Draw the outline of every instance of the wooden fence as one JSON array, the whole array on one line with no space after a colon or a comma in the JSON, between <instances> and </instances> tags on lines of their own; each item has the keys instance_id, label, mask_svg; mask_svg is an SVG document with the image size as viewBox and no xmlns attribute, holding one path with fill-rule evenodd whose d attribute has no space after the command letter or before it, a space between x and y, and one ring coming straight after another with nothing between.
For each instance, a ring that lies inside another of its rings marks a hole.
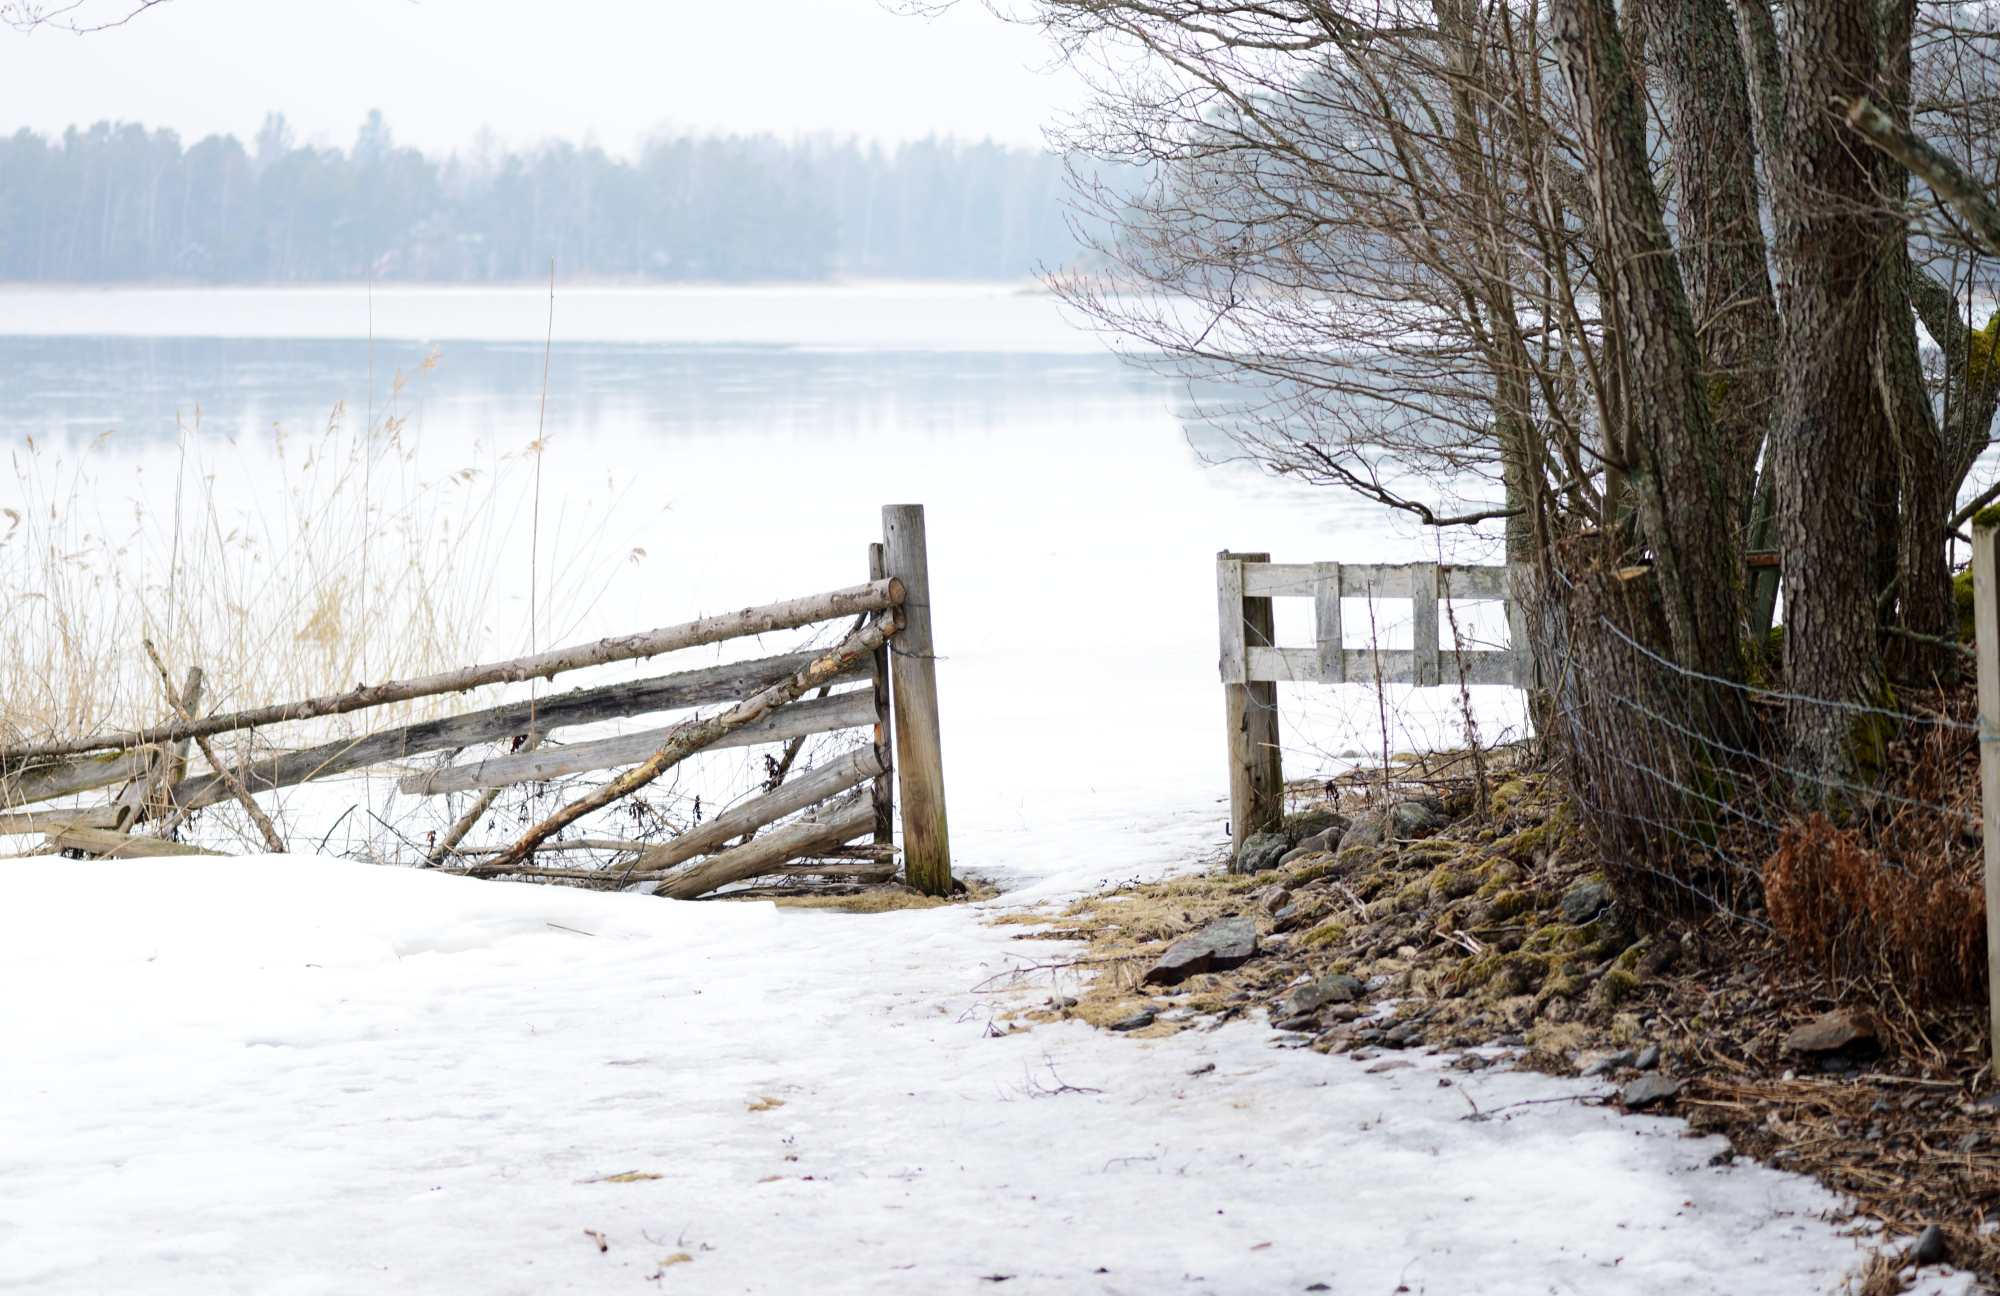
<instances>
[{"instance_id":1,"label":"wooden fence","mask_svg":"<svg viewBox=\"0 0 2000 1296\"><path fill-rule=\"evenodd\" d=\"M1529 689L1532 671L1523 611L1514 594L1517 573L1506 567L1411 564L1272 563L1269 554L1221 552L1217 564L1221 677L1224 688L1233 841L1240 843L1252 832L1276 830L1284 809L1276 689L1277 682L1406 684L1422 687L1460 684L1507 684ZM1345 648L1343 644L1343 598L1406 601L1411 605L1412 649ZM1497 601L1505 603L1510 647L1502 650L1458 650L1439 647L1439 603ZM1277 645L1272 599L1288 597L1314 600L1314 645L1308 648Z\"/></svg>"},{"instance_id":2,"label":"wooden fence","mask_svg":"<svg viewBox=\"0 0 2000 1296\"><path fill-rule=\"evenodd\" d=\"M477 791L471 810L429 847L426 864L472 875L654 884L655 893L687 899L747 878L800 870L880 880L892 875L896 791L901 795L905 879L929 895L953 889L945 809L923 508L903 504L883 509L884 540L869 546L869 580L861 585L651 631L314 699L197 717L198 671L173 699L176 718L148 729L0 750L0 834L43 833L45 850L104 857L183 854L199 849L172 839L193 811L231 799L242 805L275 851L284 845L254 798L262 793L436 752L505 742L511 749L419 771L402 764L399 792L418 797ZM566 671L851 617L857 620L837 646L550 696L389 729L227 767L212 751L210 736L302 721L493 684L554 677ZM781 743L766 790L662 843L559 838L568 825L639 790L699 750ZM502 848L462 846L501 788L603 770L621 771ZM730 703L720 714L607 739L558 745L550 735L576 725ZM808 735L870 729L872 742L788 781L789 769ZM628 857L600 869L549 867L539 857L580 848L616 850ZM103 805L28 811L25 807L114 786L118 791ZM201 745L208 772L188 772L190 740ZM848 860L831 866L794 866L801 859Z\"/></svg>"}]
</instances>

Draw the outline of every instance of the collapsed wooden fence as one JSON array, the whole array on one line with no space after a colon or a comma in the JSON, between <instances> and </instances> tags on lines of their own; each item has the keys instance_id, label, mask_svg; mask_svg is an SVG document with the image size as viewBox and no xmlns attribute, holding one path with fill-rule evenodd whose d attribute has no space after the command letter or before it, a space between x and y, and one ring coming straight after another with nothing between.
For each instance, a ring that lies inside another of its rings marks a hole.
<instances>
[{"instance_id":1,"label":"collapsed wooden fence","mask_svg":"<svg viewBox=\"0 0 2000 1296\"><path fill-rule=\"evenodd\" d=\"M462 873L651 886L655 894L688 899L734 883L793 869L879 881L893 875L895 811L900 793L904 880L928 895L953 889L945 810L923 508L902 504L883 509L884 541L869 546L869 580L864 584L650 631L301 701L197 717L199 670L170 698L176 718L149 728L0 749L0 834L40 833L46 849L111 858L200 852L172 838L193 811L229 800L242 804L274 850L284 848L255 796L432 753L509 742L510 752L400 774L398 791L420 797L478 791L473 807L431 849L426 864ZM593 688L388 729L229 766L212 751L211 737L368 709L495 684L554 678L564 672L853 617L855 622L837 646ZM698 751L781 743L785 754L765 791L666 841L635 843L557 837L580 818L635 793ZM505 787L602 771L621 771L500 848L465 849L460 843ZM726 703L718 714L612 738L562 745L547 740L563 728ZM872 729L872 742L787 781L799 744L810 735ZM579 848L620 848L629 857L599 870L547 867L539 856ZM106 788L119 789L104 805L33 810L28 807ZM189 743L199 744L210 769L191 773ZM807 859L842 861L830 865L794 866Z\"/></svg>"},{"instance_id":2,"label":"collapsed wooden fence","mask_svg":"<svg viewBox=\"0 0 2000 1296\"><path fill-rule=\"evenodd\" d=\"M1220 637L1219 667L1224 690L1233 841L1241 843L1253 832L1278 830L1283 816L1283 783L1276 687L1279 682L1405 684L1421 687L1466 684L1510 684L1526 690L1534 686L1524 610L1515 593L1520 571L1510 567L1414 564L1271 563L1269 553L1218 553L1217 581ZM1407 601L1411 607L1411 649L1346 648L1342 619L1343 598ZM1502 601L1505 605L1510 647L1499 650L1443 649L1439 643L1439 601L1450 602ZM1314 603L1314 644L1310 647L1280 647L1276 641L1274 597L1311 598Z\"/></svg>"}]
</instances>

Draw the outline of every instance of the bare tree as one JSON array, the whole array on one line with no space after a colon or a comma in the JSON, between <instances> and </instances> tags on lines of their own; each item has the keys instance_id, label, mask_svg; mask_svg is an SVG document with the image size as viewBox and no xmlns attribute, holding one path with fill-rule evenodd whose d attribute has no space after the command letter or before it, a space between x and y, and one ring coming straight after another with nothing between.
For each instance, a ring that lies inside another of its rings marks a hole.
<instances>
[{"instance_id":1,"label":"bare tree","mask_svg":"<svg viewBox=\"0 0 2000 1296\"><path fill-rule=\"evenodd\" d=\"M1232 387L1206 411L1272 470L1348 488L1435 526L1506 523L1514 557L1593 531L1650 569L1666 650L1685 668L1728 679L1740 671L1742 550L1779 548L1786 589L1785 680L1799 695L1843 703L1879 702L1891 677L1923 679L1952 670L1948 547L1956 497L2000 402L2000 325L1979 329L1968 312L1991 276L1959 229L1913 198L1907 170L1844 120L1843 104L1870 95L1905 129L1938 132L1977 177L1992 178L2000 43L1960 6L1920 0L1788 0L1783 24L1758 0L1550 0L1546 8L1500 0L1037 0L1013 16L1040 24L1097 90L1093 107L1056 135L1060 148L1143 167L1149 182L1135 195L1077 173L1080 202L1113 224L1091 263L1056 276L1068 300L1159 364ZM1865 769L1878 739L1805 704L1792 717L1793 744L1816 765Z\"/></svg>"}]
</instances>

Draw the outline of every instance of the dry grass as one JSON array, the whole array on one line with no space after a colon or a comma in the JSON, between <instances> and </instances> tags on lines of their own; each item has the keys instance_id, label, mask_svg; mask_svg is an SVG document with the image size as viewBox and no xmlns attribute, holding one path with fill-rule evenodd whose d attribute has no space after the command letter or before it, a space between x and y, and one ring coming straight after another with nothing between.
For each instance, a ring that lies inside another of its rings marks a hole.
<instances>
[{"instance_id":1,"label":"dry grass","mask_svg":"<svg viewBox=\"0 0 2000 1296\"><path fill-rule=\"evenodd\" d=\"M140 646L153 639L176 672L200 664L210 680L202 710L296 698L465 663L482 647L494 573L484 557L509 511L498 477L504 465L422 476L395 401L413 375L399 374L383 415L364 427L339 405L315 434L298 435L276 425L252 444L202 431L198 419L181 425L168 481L104 432L74 457L29 439L12 454L14 503L0 512L0 692L9 702L0 719L0 742L22 744L160 721L166 713L157 679ZM343 731L335 724L316 734L296 725L285 736L303 744ZM428 711L464 703L429 702ZM429 372L435 353L414 372Z\"/></svg>"}]
</instances>

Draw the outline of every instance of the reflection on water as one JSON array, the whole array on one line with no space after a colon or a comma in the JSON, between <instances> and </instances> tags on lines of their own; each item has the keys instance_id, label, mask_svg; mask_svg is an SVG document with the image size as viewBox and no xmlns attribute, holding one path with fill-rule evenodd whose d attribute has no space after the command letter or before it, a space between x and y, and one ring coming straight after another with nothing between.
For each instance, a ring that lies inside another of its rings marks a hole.
<instances>
[{"instance_id":1,"label":"reflection on water","mask_svg":"<svg viewBox=\"0 0 2000 1296\"><path fill-rule=\"evenodd\" d=\"M1166 412L1174 387L1109 355L1043 355L975 352L824 351L795 348L561 342L549 352L548 391L553 427L585 431L608 421L638 419L663 434L801 430L837 434L893 424L926 425L940 432L998 427L1028 420ZM197 407L207 428L233 431L317 422L339 401L360 412L369 400L371 366L375 400L386 401L398 369L411 376L435 348L436 370L412 378L401 403L404 413L423 412L431 430L446 438L464 434L468 418L489 429L537 417L543 381L543 347L532 343L447 342L434 345L365 341L0 337L0 415L9 433L90 437L110 427L144 436L172 434L176 412L190 422Z\"/></svg>"}]
</instances>

